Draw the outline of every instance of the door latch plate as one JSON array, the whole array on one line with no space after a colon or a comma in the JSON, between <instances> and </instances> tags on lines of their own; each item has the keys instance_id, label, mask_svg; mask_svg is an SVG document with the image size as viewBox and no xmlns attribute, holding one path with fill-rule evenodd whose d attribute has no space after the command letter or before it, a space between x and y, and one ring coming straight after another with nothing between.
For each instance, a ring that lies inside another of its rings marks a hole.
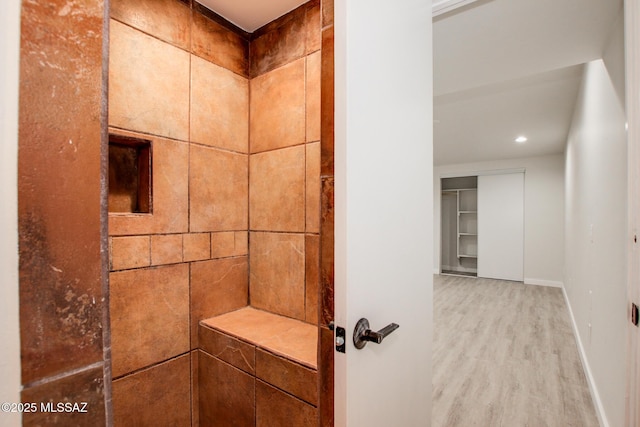
<instances>
[{"instance_id":1,"label":"door latch plate","mask_svg":"<svg viewBox=\"0 0 640 427\"><path fill-rule=\"evenodd\" d=\"M335 331L335 347L337 352L345 353L346 346L346 342L345 337L346 337L345 330L343 327L336 326Z\"/></svg>"}]
</instances>

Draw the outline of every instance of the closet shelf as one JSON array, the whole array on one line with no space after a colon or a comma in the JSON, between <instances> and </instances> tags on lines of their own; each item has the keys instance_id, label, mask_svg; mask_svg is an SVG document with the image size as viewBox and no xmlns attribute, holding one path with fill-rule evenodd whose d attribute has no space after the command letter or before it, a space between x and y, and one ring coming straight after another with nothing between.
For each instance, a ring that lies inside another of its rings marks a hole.
<instances>
[{"instance_id":1,"label":"closet shelf","mask_svg":"<svg viewBox=\"0 0 640 427\"><path fill-rule=\"evenodd\" d=\"M453 188L448 189L444 189L444 187L441 191L441 192L454 193L462 191L477 191L477 188L457 188L453 189Z\"/></svg>"},{"instance_id":2,"label":"closet shelf","mask_svg":"<svg viewBox=\"0 0 640 427\"><path fill-rule=\"evenodd\" d=\"M443 220L443 226L446 226L446 245L443 237L443 251L446 251L446 258L441 258L441 266L444 271L452 271L465 272L474 275L477 269L477 247L478 233L477 226L478 220L477 191L477 176L444 178L441 180L443 200L442 209Z\"/></svg>"}]
</instances>

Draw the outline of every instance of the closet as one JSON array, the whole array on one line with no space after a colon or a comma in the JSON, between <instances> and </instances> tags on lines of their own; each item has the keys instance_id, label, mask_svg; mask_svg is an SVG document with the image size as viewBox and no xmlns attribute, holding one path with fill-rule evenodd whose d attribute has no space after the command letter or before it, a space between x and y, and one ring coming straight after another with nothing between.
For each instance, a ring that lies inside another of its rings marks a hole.
<instances>
[{"instance_id":1,"label":"closet","mask_svg":"<svg viewBox=\"0 0 640 427\"><path fill-rule=\"evenodd\" d=\"M465 176L441 178L441 252L440 273L445 274L452 274L519 281L523 281L524 275L524 171L495 171Z\"/></svg>"}]
</instances>

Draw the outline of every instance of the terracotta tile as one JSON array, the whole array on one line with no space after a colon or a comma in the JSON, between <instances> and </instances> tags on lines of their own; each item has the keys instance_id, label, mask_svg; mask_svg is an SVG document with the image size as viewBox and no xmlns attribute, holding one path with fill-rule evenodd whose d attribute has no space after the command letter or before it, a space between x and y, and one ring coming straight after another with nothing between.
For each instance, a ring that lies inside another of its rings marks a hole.
<instances>
[{"instance_id":1,"label":"terracotta tile","mask_svg":"<svg viewBox=\"0 0 640 427\"><path fill-rule=\"evenodd\" d=\"M251 233L250 240L250 287L251 305L255 307L293 318L304 320L305 314L304 275L305 277L304 234L260 233Z\"/></svg>"},{"instance_id":2,"label":"terracotta tile","mask_svg":"<svg viewBox=\"0 0 640 427\"><path fill-rule=\"evenodd\" d=\"M307 56L306 73L306 142L320 141L321 137L321 114L320 110L321 104L321 52L317 52Z\"/></svg>"},{"instance_id":3,"label":"terracotta tile","mask_svg":"<svg viewBox=\"0 0 640 427\"><path fill-rule=\"evenodd\" d=\"M257 349L256 354L256 377L293 395L302 400L312 405L317 406L318 394L317 371L308 368L281 357L265 351L261 349Z\"/></svg>"},{"instance_id":4,"label":"terracotta tile","mask_svg":"<svg viewBox=\"0 0 640 427\"><path fill-rule=\"evenodd\" d=\"M316 427L318 422L317 410L312 406L285 393L257 379L255 392L256 398L256 426L261 427L284 426L309 427Z\"/></svg>"},{"instance_id":5,"label":"terracotta tile","mask_svg":"<svg viewBox=\"0 0 640 427\"><path fill-rule=\"evenodd\" d=\"M316 326L297 320L249 307L241 309L203 320L202 324L266 349L270 352L292 360L312 369L317 369L317 349L318 331Z\"/></svg>"},{"instance_id":6,"label":"terracotta tile","mask_svg":"<svg viewBox=\"0 0 640 427\"><path fill-rule=\"evenodd\" d=\"M322 20L321 13L320 0L310 0L306 5L305 23L306 35L305 46L307 54L320 50L322 42L321 31Z\"/></svg>"},{"instance_id":7,"label":"terracotta tile","mask_svg":"<svg viewBox=\"0 0 640 427\"><path fill-rule=\"evenodd\" d=\"M306 274L305 283L305 320L310 323L314 324L318 324L319 318L319 267L320 255L319 251L320 239L318 235L305 235L305 270Z\"/></svg>"},{"instance_id":8,"label":"terracotta tile","mask_svg":"<svg viewBox=\"0 0 640 427\"><path fill-rule=\"evenodd\" d=\"M309 233L318 233L320 225L320 194L321 190L320 181L320 142L306 144L306 185L305 197L306 201L305 205L306 219L306 231Z\"/></svg>"},{"instance_id":9,"label":"terracotta tile","mask_svg":"<svg viewBox=\"0 0 640 427\"><path fill-rule=\"evenodd\" d=\"M191 15L189 6L177 0L138 0L134 2L123 0L110 0L110 17L115 19L179 47L188 50L190 46Z\"/></svg>"},{"instance_id":10,"label":"terracotta tile","mask_svg":"<svg viewBox=\"0 0 640 427\"><path fill-rule=\"evenodd\" d=\"M248 304L248 265L247 256L234 258L228 258L194 263L191 267L191 346L195 349L198 345L198 321L243 307Z\"/></svg>"},{"instance_id":11,"label":"terracotta tile","mask_svg":"<svg viewBox=\"0 0 640 427\"><path fill-rule=\"evenodd\" d=\"M25 389L21 393L21 400L25 403L37 403L37 412L25 412L22 416L22 425L26 427L45 426L99 426L105 424L104 377L103 369L101 367L91 369ZM41 410L41 404L47 405L50 401L55 409L58 402L79 403L78 410L86 409L86 412L54 412ZM80 403L86 403L86 407Z\"/></svg>"},{"instance_id":12,"label":"terracotta tile","mask_svg":"<svg viewBox=\"0 0 640 427\"><path fill-rule=\"evenodd\" d=\"M242 76L249 77L249 42L228 29L206 17L200 13L194 7L192 34L192 52L197 55L213 63L230 70Z\"/></svg>"},{"instance_id":13,"label":"terracotta tile","mask_svg":"<svg viewBox=\"0 0 640 427\"><path fill-rule=\"evenodd\" d=\"M248 233L244 231L237 231L235 232L227 232L211 233L211 242L212 258L219 258L235 256L248 255Z\"/></svg>"},{"instance_id":14,"label":"terracotta tile","mask_svg":"<svg viewBox=\"0 0 640 427\"><path fill-rule=\"evenodd\" d=\"M300 21L304 20L304 16L307 8L307 4L305 3L296 8L281 16L276 19L271 21L259 28L254 31L251 35L252 41L266 34L286 25L290 23L290 21L296 20Z\"/></svg>"},{"instance_id":15,"label":"terracotta tile","mask_svg":"<svg viewBox=\"0 0 640 427\"><path fill-rule=\"evenodd\" d=\"M304 232L305 226L305 146L299 146L251 155L250 162L250 226L252 230Z\"/></svg>"},{"instance_id":16,"label":"terracotta tile","mask_svg":"<svg viewBox=\"0 0 640 427\"><path fill-rule=\"evenodd\" d=\"M215 259L216 258L221 258L225 257L234 256L236 251L235 244L235 232L231 231L227 232L223 232L211 233L211 257Z\"/></svg>"},{"instance_id":17,"label":"terracotta tile","mask_svg":"<svg viewBox=\"0 0 640 427\"><path fill-rule=\"evenodd\" d=\"M142 134L112 129L110 133L128 137L151 140L152 148L152 177L153 199L153 214L109 214L109 235L156 234L162 234L186 232L188 227L188 184L187 180L189 163L189 144L185 143Z\"/></svg>"},{"instance_id":18,"label":"terracotta tile","mask_svg":"<svg viewBox=\"0 0 640 427\"><path fill-rule=\"evenodd\" d=\"M254 38L251 42L250 51L250 76L254 78L303 57L306 53L306 40L307 36L306 25L306 14L307 6L303 5L254 32Z\"/></svg>"},{"instance_id":19,"label":"terracotta tile","mask_svg":"<svg viewBox=\"0 0 640 427\"><path fill-rule=\"evenodd\" d=\"M195 13L199 13L199 14L229 30L236 35L242 38L243 40L250 41L253 35L253 34L241 28L225 18L225 17L205 6L199 2L192 2L192 6ZM191 0L181 0L180 1L188 2Z\"/></svg>"},{"instance_id":20,"label":"terracotta tile","mask_svg":"<svg viewBox=\"0 0 640 427\"><path fill-rule=\"evenodd\" d=\"M317 369L317 354L318 332L317 326L301 322L297 322L297 324L278 334L270 336L261 341L261 346L274 353L313 369Z\"/></svg>"},{"instance_id":21,"label":"terracotta tile","mask_svg":"<svg viewBox=\"0 0 640 427\"><path fill-rule=\"evenodd\" d=\"M199 392L199 421L201 426L214 426L225 427L229 426L248 427L255 427L255 377L249 375L238 369L200 351L198 364Z\"/></svg>"},{"instance_id":22,"label":"terracotta tile","mask_svg":"<svg viewBox=\"0 0 640 427\"><path fill-rule=\"evenodd\" d=\"M211 255L210 242L210 233L190 233L183 235L183 258L185 262L204 260L209 259Z\"/></svg>"},{"instance_id":23,"label":"terracotta tile","mask_svg":"<svg viewBox=\"0 0 640 427\"><path fill-rule=\"evenodd\" d=\"M322 32L321 73L321 104L320 108L321 114L321 176L332 176L334 173L334 35L333 26Z\"/></svg>"},{"instance_id":24,"label":"terracotta tile","mask_svg":"<svg viewBox=\"0 0 640 427\"><path fill-rule=\"evenodd\" d=\"M255 346L200 324L199 329L199 341L200 349L219 359L228 363L250 374L255 374L255 356L256 350Z\"/></svg>"},{"instance_id":25,"label":"terracotta tile","mask_svg":"<svg viewBox=\"0 0 640 427\"><path fill-rule=\"evenodd\" d=\"M177 358L113 381L113 407L114 425L119 426L191 426L191 367L190 354L186 354Z\"/></svg>"},{"instance_id":26,"label":"terracotta tile","mask_svg":"<svg viewBox=\"0 0 640 427\"><path fill-rule=\"evenodd\" d=\"M172 234L170 235L151 235L151 261L152 265L170 264L182 262L182 234Z\"/></svg>"},{"instance_id":27,"label":"terracotta tile","mask_svg":"<svg viewBox=\"0 0 640 427\"><path fill-rule=\"evenodd\" d=\"M119 270L143 267L149 266L151 261L150 258L150 236L134 236L132 237L115 237L111 239L111 270Z\"/></svg>"},{"instance_id":28,"label":"terracotta tile","mask_svg":"<svg viewBox=\"0 0 640 427\"><path fill-rule=\"evenodd\" d=\"M320 321L320 325L326 325L333 320L334 316L334 178L322 178L321 218L320 253L320 302L321 306Z\"/></svg>"},{"instance_id":29,"label":"terracotta tile","mask_svg":"<svg viewBox=\"0 0 640 427\"><path fill-rule=\"evenodd\" d=\"M117 377L127 373L173 357L189 350L189 268L187 264L110 273L110 302L113 376Z\"/></svg>"},{"instance_id":30,"label":"terracotta tile","mask_svg":"<svg viewBox=\"0 0 640 427\"><path fill-rule=\"evenodd\" d=\"M322 24L323 30L326 26L333 25L334 19L334 0L321 0L322 4Z\"/></svg>"},{"instance_id":31,"label":"terracotta tile","mask_svg":"<svg viewBox=\"0 0 640 427\"><path fill-rule=\"evenodd\" d=\"M201 425L199 421L199 387L199 350L193 350L190 352L191 366L191 426L197 427Z\"/></svg>"},{"instance_id":32,"label":"terracotta tile","mask_svg":"<svg viewBox=\"0 0 640 427\"><path fill-rule=\"evenodd\" d=\"M191 145L189 182L190 188L190 221L191 231L222 231L247 229L248 223L248 155L227 152L201 146Z\"/></svg>"},{"instance_id":33,"label":"terracotta tile","mask_svg":"<svg viewBox=\"0 0 640 427\"><path fill-rule=\"evenodd\" d=\"M332 427L334 424L334 332L325 327L320 327L320 334L319 364L318 371L320 376L319 383L319 414L321 427Z\"/></svg>"},{"instance_id":34,"label":"terracotta tile","mask_svg":"<svg viewBox=\"0 0 640 427\"><path fill-rule=\"evenodd\" d=\"M251 94L250 99L250 149L252 153L299 144L305 142L305 57L255 78L251 80L250 85Z\"/></svg>"},{"instance_id":35,"label":"terracotta tile","mask_svg":"<svg viewBox=\"0 0 640 427\"><path fill-rule=\"evenodd\" d=\"M239 338L257 346L267 338L281 333L293 327L299 321L260 310L248 306L238 310L203 320L202 324Z\"/></svg>"},{"instance_id":36,"label":"terracotta tile","mask_svg":"<svg viewBox=\"0 0 640 427\"><path fill-rule=\"evenodd\" d=\"M18 223L20 262L20 307L22 382L27 384L40 379L83 367L102 360L102 284L107 280L102 270L101 254L108 249L101 239L100 191L104 184L100 180L102 98L102 26L104 10L103 2L94 0L70 3L62 0L43 2L24 2L21 6L21 32L18 170Z\"/></svg>"},{"instance_id":37,"label":"terracotta tile","mask_svg":"<svg viewBox=\"0 0 640 427\"><path fill-rule=\"evenodd\" d=\"M248 80L222 67L192 55L191 72L191 104L190 117L191 141L203 144L245 153L248 152L249 124L249 84Z\"/></svg>"},{"instance_id":38,"label":"terracotta tile","mask_svg":"<svg viewBox=\"0 0 640 427\"><path fill-rule=\"evenodd\" d=\"M182 140L187 140L189 136L189 78L190 56L187 52L151 37L116 21L111 19L109 66L109 125L131 130L140 131Z\"/></svg>"},{"instance_id":39,"label":"terracotta tile","mask_svg":"<svg viewBox=\"0 0 640 427\"><path fill-rule=\"evenodd\" d=\"M244 255L248 254L248 247L249 237L248 231L235 231L235 255Z\"/></svg>"}]
</instances>

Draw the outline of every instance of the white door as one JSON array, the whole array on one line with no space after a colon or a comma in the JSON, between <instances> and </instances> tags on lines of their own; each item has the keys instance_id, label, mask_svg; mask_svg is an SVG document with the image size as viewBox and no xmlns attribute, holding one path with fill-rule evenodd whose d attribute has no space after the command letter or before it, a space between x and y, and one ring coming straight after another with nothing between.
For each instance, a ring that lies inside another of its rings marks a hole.
<instances>
[{"instance_id":1,"label":"white door","mask_svg":"<svg viewBox=\"0 0 640 427\"><path fill-rule=\"evenodd\" d=\"M625 0L625 14L626 86L626 94L628 125L628 200L629 208L628 269L628 311L632 303L640 304L640 239L640 173L640 0ZM640 426L640 329L629 322L627 334L628 338L628 344L626 398L626 427Z\"/></svg>"},{"instance_id":2,"label":"white door","mask_svg":"<svg viewBox=\"0 0 640 427\"><path fill-rule=\"evenodd\" d=\"M335 425L351 427L429 426L431 422L431 372L433 249L432 85L431 2L422 0L346 0L335 2L335 250L335 323L347 329L346 353L335 353ZM378 344L369 342L362 350L355 349L351 338L356 321L365 317L374 331L396 322L400 327Z\"/></svg>"},{"instance_id":3,"label":"white door","mask_svg":"<svg viewBox=\"0 0 640 427\"><path fill-rule=\"evenodd\" d=\"M507 174L483 175L478 177L478 277L523 281L524 270L524 173L509 173Z\"/></svg>"}]
</instances>

